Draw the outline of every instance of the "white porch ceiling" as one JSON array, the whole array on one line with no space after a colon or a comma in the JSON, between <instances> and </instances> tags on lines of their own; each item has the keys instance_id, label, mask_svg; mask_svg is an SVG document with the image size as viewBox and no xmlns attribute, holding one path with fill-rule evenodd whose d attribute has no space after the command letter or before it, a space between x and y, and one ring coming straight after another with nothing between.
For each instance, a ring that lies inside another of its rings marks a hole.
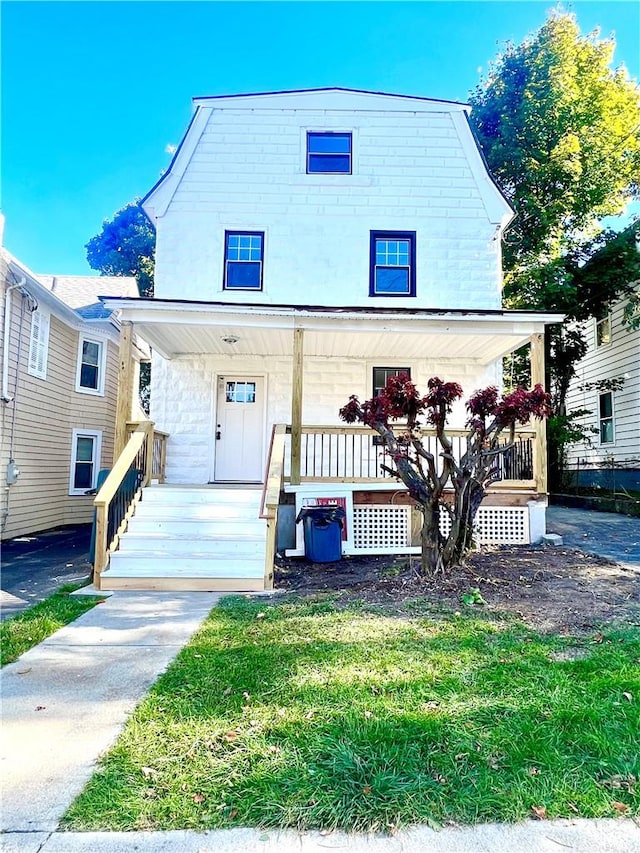
<instances>
[{"instance_id":1,"label":"white porch ceiling","mask_svg":"<svg viewBox=\"0 0 640 853\"><path fill-rule=\"evenodd\" d=\"M170 358L187 354L292 356L293 347L293 329L304 328L304 356L359 358L414 358L461 359L486 364L526 343L532 335L543 331L545 323L562 321L561 315L544 315L522 312L456 312L429 311L373 313L346 310L338 312L324 309L299 309L272 306L223 306L206 303L176 303L170 300L108 300L108 306L120 309L122 321L132 321L136 332L163 356ZM236 338L236 342L230 343L224 338Z\"/></svg>"}]
</instances>

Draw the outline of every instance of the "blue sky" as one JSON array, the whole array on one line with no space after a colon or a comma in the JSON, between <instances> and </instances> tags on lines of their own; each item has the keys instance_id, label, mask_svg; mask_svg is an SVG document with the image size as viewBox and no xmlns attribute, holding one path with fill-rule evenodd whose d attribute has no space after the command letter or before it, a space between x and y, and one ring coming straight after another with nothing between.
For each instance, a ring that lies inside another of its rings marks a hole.
<instances>
[{"instance_id":1,"label":"blue sky","mask_svg":"<svg viewBox=\"0 0 640 853\"><path fill-rule=\"evenodd\" d=\"M2 140L2 209L6 216L5 245L34 271L51 273L88 274L84 245L100 229L102 222L135 196L145 195L171 160L167 147L178 143L191 116L191 96L330 86L352 87L463 101L506 40L518 41L541 25L553 3L534 0L503 2L305 2L126 2L29 2L6 0L1 4ZM617 45L615 64L624 63L636 80L640 75L640 6L635 0L599 2L564 3L564 8L575 12L584 33L600 25L603 36L615 31Z\"/></svg>"}]
</instances>

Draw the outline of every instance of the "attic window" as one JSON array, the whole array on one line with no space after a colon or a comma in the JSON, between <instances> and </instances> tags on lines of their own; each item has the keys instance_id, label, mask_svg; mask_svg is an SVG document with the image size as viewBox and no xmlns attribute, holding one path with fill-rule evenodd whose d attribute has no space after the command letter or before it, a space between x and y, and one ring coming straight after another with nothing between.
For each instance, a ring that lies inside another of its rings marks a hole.
<instances>
[{"instance_id":1,"label":"attic window","mask_svg":"<svg viewBox=\"0 0 640 853\"><path fill-rule=\"evenodd\" d=\"M352 133L320 132L307 132L307 174L319 173L332 174L352 174Z\"/></svg>"}]
</instances>

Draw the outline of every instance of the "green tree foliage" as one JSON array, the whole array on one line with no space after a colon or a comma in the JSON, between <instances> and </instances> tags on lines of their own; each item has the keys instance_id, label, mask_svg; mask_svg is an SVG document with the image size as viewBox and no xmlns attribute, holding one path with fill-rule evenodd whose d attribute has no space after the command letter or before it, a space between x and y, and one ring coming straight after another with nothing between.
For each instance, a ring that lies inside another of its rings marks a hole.
<instances>
[{"instance_id":1,"label":"green tree foliage","mask_svg":"<svg viewBox=\"0 0 640 853\"><path fill-rule=\"evenodd\" d=\"M553 11L543 26L519 45L508 45L471 96L471 122L492 172L517 213L503 244L506 304L512 307L565 312L567 326L551 330L547 337L547 354L555 415L559 418L557 430L550 432L551 471L560 471L565 444L575 438L575 431L561 429L566 420L565 398L578 359L584 355L586 345L582 330L570 323L601 315L612 302L626 295L633 299L632 283L640 278L640 255L637 250L638 224L632 224L620 234L600 227L602 217L623 213L627 202L638 197L640 188L640 89L623 68L611 69L615 44L612 38L601 40L597 32L582 37L575 16Z\"/></svg>"},{"instance_id":2,"label":"green tree foliage","mask_svg":"<svg viewBox=\"0 0 640 853\"><path fill-rule=\"evenodd\" d=\"M112 275L135 276L141 296L153 296L153 286L155 254L155 231L141 207L138 198L125 206L114 215L112 220L104 220L101 232L89 240L86 246L89 265L104 275Z\"/></svg>"},{"instance_id":3,"label":"green tree foliage","mask_svg":"<svg viewBox=\"0 0 640 853\"><path fill-rule=\"evenodd\" d=\"M640 173L640 89L623 68L611 69L615 43L613 39L599 40L597 32L582 37L574 15L553 12L543 26L519 46L509 45L471 96L471 121L491 169L517 214L508 232L504 248L505 297L514 306L567 309L579 294L575 288L565 291L570 271L565 270L564 256L582 246L585 236L596 235L601 217L621 213L630 199L638 194Z\"/></svg>"}]
</instances>

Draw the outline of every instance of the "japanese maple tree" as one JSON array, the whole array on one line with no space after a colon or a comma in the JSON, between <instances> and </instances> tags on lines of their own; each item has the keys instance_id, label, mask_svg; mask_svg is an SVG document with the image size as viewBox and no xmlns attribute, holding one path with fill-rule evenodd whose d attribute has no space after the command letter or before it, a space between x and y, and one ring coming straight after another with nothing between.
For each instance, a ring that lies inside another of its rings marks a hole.
<instances>
[{"instance_id":1,"label":"japanese maple tree","mask_svg":"<svg viewBox=\"0 0 640 853\"><path fill-rule=\"evenodd\" d=\"M539 384L529 391L520 388L502 397L494 386L474 393L467 402L466 448L459 459L455 457L452 441L447 434L447 420L453 405L464 394L461 386L454 382L444 382L436 377L429 379L427 394L422 397L407 373L390 377L380 395L362 402L353 394L338 414L347 423L363 423L381 436L390 462L381 467L403 482L423 515L421 538L423 575L442 573L459 562L472 545L474 518L488 487L501 478L499 459L514 447L516 424L525 425L533 418L543 419L550 414L550 397ZM435 434L437 454L428 449L424 428L431 428ZM448 536L441 533L440 518L444 512L451 522Z\"/></svg>"}]
</instances>

